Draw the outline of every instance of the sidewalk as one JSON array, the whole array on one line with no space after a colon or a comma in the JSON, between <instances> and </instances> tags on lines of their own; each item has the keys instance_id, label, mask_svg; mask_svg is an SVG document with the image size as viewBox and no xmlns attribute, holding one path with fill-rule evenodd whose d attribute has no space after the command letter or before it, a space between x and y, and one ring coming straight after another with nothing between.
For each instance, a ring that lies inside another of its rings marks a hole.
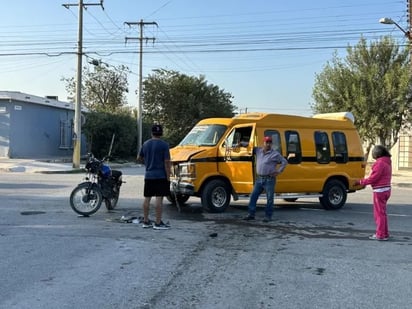
<instances>
[{"instance_id":1,"label":"sidewalk","mask_svg":"<svg viewBox=\"0 0 412 309\"><path fill-rule=\"evenodd\" d=\"M392 186L412 188L412 170L410 169L405 170L393 171L392 176Z\"/></svg>"},{"instance_id":2,"label":"sidewalk","mask_svg":"<svg viewBox=\"0 0 412 309\"><path fill-rule=\"evenodd\" d=\"M81 165L79 169L72 168L72 163L64 159L58 160L44 160L22 159L16 159L0 158L0 173L7 173L11 172L20 173L79 173L83 172L84 164ZM392 186L412 188L412 169L393 171L392 180ZM136 166L140 166L130 162L122 164L110 163L111 168L122 168Z\"/></svg>"}]
</instances>

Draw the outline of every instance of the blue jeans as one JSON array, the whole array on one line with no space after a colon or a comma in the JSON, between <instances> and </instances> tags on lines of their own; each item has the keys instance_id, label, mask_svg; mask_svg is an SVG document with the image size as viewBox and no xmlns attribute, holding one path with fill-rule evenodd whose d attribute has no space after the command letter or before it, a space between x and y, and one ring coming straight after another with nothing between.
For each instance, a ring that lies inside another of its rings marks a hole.
<instances>
[{"instance_id":1,"label":"blue jeans","mask_svg":"<svg viewBox=\"0 0 412 309\"><path fill-rule=\"evenodd\" d=\"M257 177L254 186L253 190L251 194L249 203L248 210L250 216L254 217L256 212L256 204L260 194L265 190L266 194L267 200L265 211L265 216L268 218L272 218L273 209L274 201L274 191L276 182L276 178L272 177L273 178L265 178Z\"/></svg>"}]
</instances>

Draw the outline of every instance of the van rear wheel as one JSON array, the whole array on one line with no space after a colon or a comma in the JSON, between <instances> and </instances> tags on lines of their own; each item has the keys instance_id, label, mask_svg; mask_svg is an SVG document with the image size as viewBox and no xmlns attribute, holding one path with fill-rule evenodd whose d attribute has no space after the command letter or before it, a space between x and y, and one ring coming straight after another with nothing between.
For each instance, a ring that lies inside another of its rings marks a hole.
<instances>
[{"instance_id":1,"label":"van rear wheel","mask_svg":"<svg viewBox=\"0 0 412 309\"><path fill-rule=\"evenodd\" d=\"M219 179L215 179L207 183L202 191L201 200L202 205L208 209L212 212L220 213L225 211L225 209L229 206L230 200L230 189L228 184L224 181Z\"/></svg>"},{"instance_id":2,"label":"van rear wheel","mask_svg":"<svg viewBox=\"0 0 412 309\"><path fill-rule=\"evenodd\" d=\"M335 210L339 209L343 207L346 201L347 197L347 191L345 185L339 180L333 179L335 180L329 180L325 185L322 193L322 197L319 198L320 203L325 209L330 210Z\"/></svg>"}]
</instances>

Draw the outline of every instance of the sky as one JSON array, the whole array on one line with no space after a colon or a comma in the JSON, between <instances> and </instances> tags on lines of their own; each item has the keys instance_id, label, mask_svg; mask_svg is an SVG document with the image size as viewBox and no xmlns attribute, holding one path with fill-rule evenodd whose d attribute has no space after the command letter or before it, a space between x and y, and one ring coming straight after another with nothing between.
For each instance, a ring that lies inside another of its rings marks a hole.
<instances>
[{"instance_id":1,"label":"sky","mask_svg":"<svg viewBox=\"0 0 412 309\"><path fill-rule=\"evenodd\" d=\"M396 26L380 24L379 18L390 17L404 29L408 29L407 0L298 0L292 1L270 0L207 0L104 0L103 5L87 5L83 13L83 66L92 66L89 62L98 60L109 66L126 65L131 71L128 79L129 85L128 104L133 107L138 106L139 46L139 26L127 24L144 21L143 36L148 39L144 41L142 69L144 79L156 69L166 69L197 77L204 76L208 82L233 95L232 103L237 107L237 112L263 112L311 116L310 104L313 103L312 92L316 77L336 52L339 58L346 57L346 48L357 44L362 36L371 43L386 35L392 35L402 47L408 43L402 32ZM0 13L0 91L17 91L39 96L57 96L62 101L67 101L66 83L62 79L76 76L78 36L78 0L0 0L3 4ZM100 0L86 0L84 4L99 4Z\"/></svg>"}]
</instances>

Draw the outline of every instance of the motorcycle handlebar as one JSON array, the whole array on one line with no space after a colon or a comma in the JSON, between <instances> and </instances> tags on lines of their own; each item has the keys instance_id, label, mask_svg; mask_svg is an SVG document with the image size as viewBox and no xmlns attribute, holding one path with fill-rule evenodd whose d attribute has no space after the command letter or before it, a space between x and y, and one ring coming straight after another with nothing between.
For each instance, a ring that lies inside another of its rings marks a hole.
<instances>
[{"instance_id":1,"label":"motorcycle handlebar","mask_svg":"<svg viewBox=\"0 0 412 309\"><path fill-rule=\"evenodd\" d=\"M113 159L114 158L110 155L105 156L100 160L96 158L93 154L94 153L88 153L87 156L87 160L90 161L94 161L94 160L102 162L107 161L109 161Z\"/></svg>"}]
</instances>

